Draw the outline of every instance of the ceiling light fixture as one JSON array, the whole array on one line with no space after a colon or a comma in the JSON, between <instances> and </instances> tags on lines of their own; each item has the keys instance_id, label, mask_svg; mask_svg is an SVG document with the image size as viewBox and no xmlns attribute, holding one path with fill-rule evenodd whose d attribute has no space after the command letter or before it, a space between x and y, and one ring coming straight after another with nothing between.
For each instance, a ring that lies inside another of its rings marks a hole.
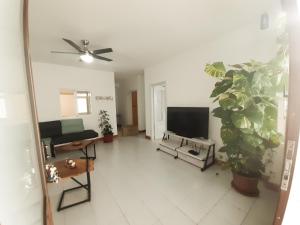
<instances>
[{"instance_id":1,"label":"ceiling light fixture","mask_svg":"<svg viewBox=\"0 0 300 225\"><path fill-rule=\"evenodd\" d=\"M87 51L87 53L80 55L80 59L86 63L91 63L95 60L94 59Z\"/></svg>"}]
</instances>

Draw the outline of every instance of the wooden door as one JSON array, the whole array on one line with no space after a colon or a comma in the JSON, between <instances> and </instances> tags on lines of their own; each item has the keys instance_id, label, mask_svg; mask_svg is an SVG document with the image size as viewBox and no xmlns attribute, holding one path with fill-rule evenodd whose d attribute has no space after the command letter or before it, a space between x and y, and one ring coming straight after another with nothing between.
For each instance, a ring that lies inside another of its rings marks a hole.
<instances>
[{"instance_id":1,"label":"wooden door","mask_svg":"<svg viewBox=\"0 0 300 225\"><path fill-rule=\"evenodd\" d=\"M138 126L138 108L137 95L137 91L132 91L132 97L131 95L132 99L132 123L134 126Z\"/></svg>"}]
</instances>

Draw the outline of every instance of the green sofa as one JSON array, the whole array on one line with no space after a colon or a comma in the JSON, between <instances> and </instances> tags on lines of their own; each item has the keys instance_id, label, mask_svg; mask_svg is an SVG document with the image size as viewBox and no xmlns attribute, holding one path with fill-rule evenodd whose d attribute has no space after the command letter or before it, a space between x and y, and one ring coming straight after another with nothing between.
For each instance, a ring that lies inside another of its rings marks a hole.
<instances>
[{"instance_id":1,"label":"green sofa","mask_svg":"<svg viewBox=\"0 0 300 225\"><path fill-rule=\"evenodd\" d=\"M80 118L76 119L70 119L50 121L45 122L41 122L39 123L40 133L42 139L45 144L50 146L51 153L52 157L55 157L55 153L54 146L62 144L69 143L74 141L78 141L86 139L90 139L98 137L98 133L96 131L92 130L86 130L84 129L83 120Z\"/></svg>"}]
</instances>

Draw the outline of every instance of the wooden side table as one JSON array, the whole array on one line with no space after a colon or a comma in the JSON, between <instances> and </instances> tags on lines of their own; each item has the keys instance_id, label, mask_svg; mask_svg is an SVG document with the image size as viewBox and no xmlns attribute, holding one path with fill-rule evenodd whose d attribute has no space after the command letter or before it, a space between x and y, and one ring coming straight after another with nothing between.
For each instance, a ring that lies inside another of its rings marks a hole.
<instances>
[{"instance_id":1,"label":"wooden side table","mask_svg":"<svg viewBox=\"0 0 300 225\"><path fill-rule=\"evenodd\" d=\"M95 141L96 140L83 140L79 141L76 141L81 144L75 145L75 142L70 143L56 146L54 146L54 151L57 152L63 152L78 151L82 151L86 157L87 156L90 160L91 159L95 160L96 158ZM88 146L91 146L89 145L93 145L93 147L94 155L90 157L88 155Z\"/></svg>"},{"instance_id":2,"label":"wooden side table","mask_svg":"<svg viewBox=\"0 0 300 225\"><path fill-rule=\"evenodd\" d=\"M57 211L59 211L90 201L91 199L91 187L90 172L94 170L94 161L87 158L85 159L74 159L76 166L75 168L67 168L65 165L65 160L54 162L54 166L57 168L59 177L62 179L71 178L74 182L78 184L79 186L64 190L61 195L58 206ZM84 200L74 203L63 206L62 205L65 193L68 192L79 189L82 188L86 189L87 193L87 198ZM86 173L87 184L82 184L82 183L73 177L77 176Z\"/></svg>"}]
</instances>

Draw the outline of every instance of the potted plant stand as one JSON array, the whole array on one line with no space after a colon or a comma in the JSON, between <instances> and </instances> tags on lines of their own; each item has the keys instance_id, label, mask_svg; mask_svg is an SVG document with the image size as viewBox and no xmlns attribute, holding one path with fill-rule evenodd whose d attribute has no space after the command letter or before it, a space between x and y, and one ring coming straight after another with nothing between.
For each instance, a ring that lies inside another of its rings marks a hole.
<instances>
[{"instance_id":1,"label":"potted plant stand","mask_svg":"<svg viewBox=\"0 0 300 225\"><path fill-rule=\"evenodd\" d=\"M232 172L233 174L233 179L231 183L231 185L235 190L244 195L251 197L255 197L259 196L258 183L259 180L258 177L250 177L244 176L238 173L234 172Z\"/></svg>"},{"instance_id":2,"label":"potted plant stand","mask_svg":"<svg viewBox=\"0 0 300 225\"><path fill-rule=\"evenodd\" d=\"M110 119L108 114L107 111L103 110L100 110L99 117L100 115L99 122L99 126L101 130L101 132L103 136L103 142L105 143L109 143L113 142L113 134L112 127L110 123Z\"/></svg>"},{"instance_id":3,"label":"potted plant stand","mask_svg":"<svg viewBox=\"0 0 300 225\"><path fill-rule=\"evenodd\" d=\"M103 142L105 143L109 143L113 142L113 135L111 134L109 135L104 135L103 138Z\"/></svg>"},{"instance_id":4,"label":"potted plant stand","mask_svg":"<svg viewBox=\"0 0 300 225\"><path fill-rule=\"evenodd\" d=\"M220 133L223 145L218 152L226 154L227 159L227 163L233 172L233 179L231 183L232 187L240 193L249 196L255 197L259 195L258 184L259 179L265 170L266 163L264 157L267 150L277 148L281 143L282 136L277 129L277 116L278 106L276 102L276 93L280 92L283 80L279 83L286 71L280 70L280 64L274 67L274 61L267 63L263 63L252 61L246 63L233 65L228 70L222 62L218 62L206 65L205 72L218 80L210 97L213 97L219 103L219 107L215 108L212 112L214 116L221 119L222 126ZM281 60L282 56L278 55L279 59L275 58L275 63Z\"/></svg>"}]
</instances>

